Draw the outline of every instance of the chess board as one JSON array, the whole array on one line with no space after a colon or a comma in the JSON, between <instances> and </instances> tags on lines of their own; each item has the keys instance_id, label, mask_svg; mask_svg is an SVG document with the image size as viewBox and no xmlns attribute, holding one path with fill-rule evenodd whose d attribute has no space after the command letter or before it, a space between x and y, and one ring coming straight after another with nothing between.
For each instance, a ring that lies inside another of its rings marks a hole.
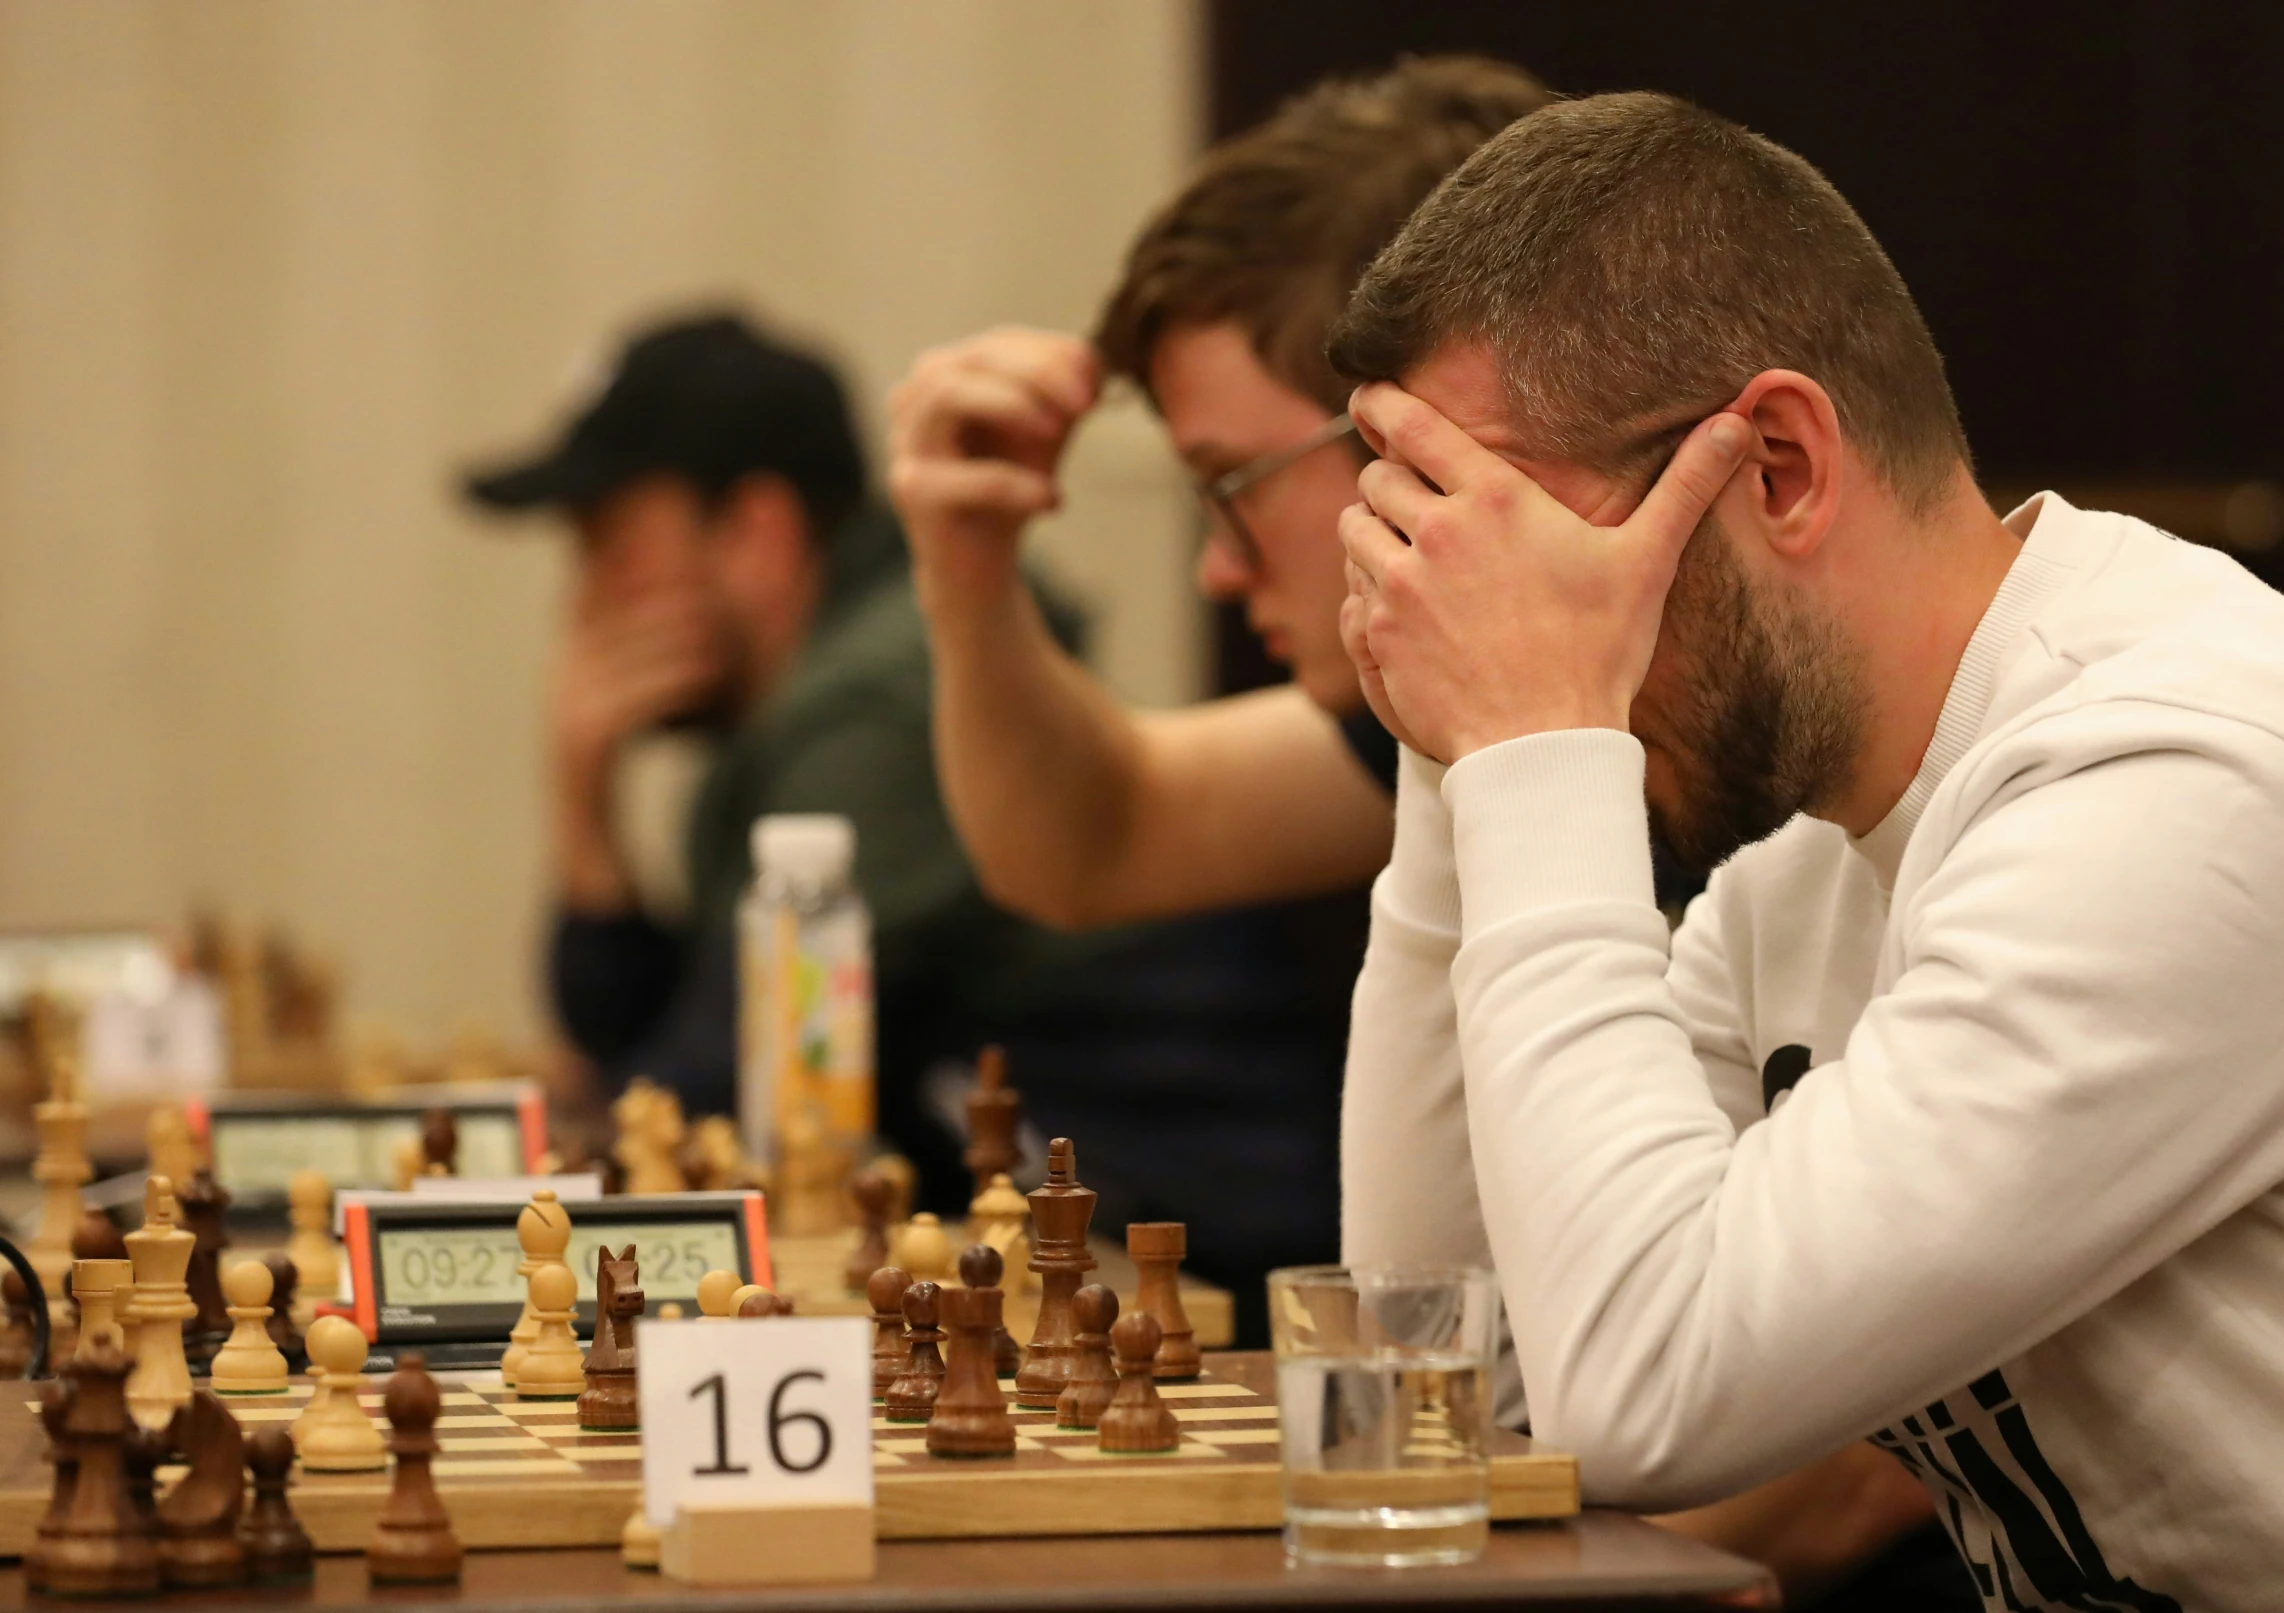
<instances>
[{"instance_id":1,"label":"chess board","mask_svg":"<svg viewBox=\"0 0 2284 1613\"><path fill-rule=\"evenodd\" d=\"M1119 1456L1099 1452L1092 1431L1057 1429L1052 1411L1013 1411L1019 1446L1013 1458L938 1458L926 1453L924 1425L873 1421L877 1519L881 1539L1179 1532L1278 1527L1282 1511L1277 1418L1269 1359L1262 1355L1209 1356L1204 1377L1160 1388L1182 1427L1182 1445L1174 1452ZM572 1401L519 1402L501 1387L497 1374L438 1374L443 1401L435 1475L463 1545L471 1549L615 1545L640 1491L641 1435L583 1432ZM0 1396L0 1554L21 1554L47 1504L44 1440L26 1396ZM1568 1517L1579 1508L1575 1463L1568 1456L1535 1451L1526 1438L1502 1432L1493 1436L1492 1515L1500 1519ZM291 1493L297 1512L321 1551L363 1550L388 1490L388 1474L297 1473ZM299 1381L283 1396L230 1400L248 1428L298 1417L311 1389ZM367 1412L379 1416L380 1394L364 1395Z\"/></svg>"}]
</instances>

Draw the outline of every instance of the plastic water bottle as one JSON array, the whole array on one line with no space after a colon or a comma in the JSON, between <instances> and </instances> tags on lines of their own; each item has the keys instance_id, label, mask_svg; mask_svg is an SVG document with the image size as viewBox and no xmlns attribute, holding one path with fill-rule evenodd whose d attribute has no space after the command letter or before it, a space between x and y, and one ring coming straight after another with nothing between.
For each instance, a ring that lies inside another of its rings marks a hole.
<instances>
[{"instance_id":1,"label":"plastic water bottle","mask_svg":"<svg viewBox=\"0 0 2284 1613\"><path fill-rule=\"evenodd\" d=\"M751 827L755 879L740 911L740 1125L747 1151L756 1159L778 1159L788 1140L852 1158L860 1154L875 1128L874 1011L871 914L853 882L855 828L848 818L828 814L763 815Z\"/></svg>"}]
</instances>

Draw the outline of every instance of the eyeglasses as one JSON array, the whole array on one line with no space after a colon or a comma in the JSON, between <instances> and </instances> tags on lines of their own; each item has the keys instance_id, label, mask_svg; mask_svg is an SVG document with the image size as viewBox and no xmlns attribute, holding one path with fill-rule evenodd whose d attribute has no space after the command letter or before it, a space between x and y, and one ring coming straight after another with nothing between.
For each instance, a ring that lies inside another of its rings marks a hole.
<instances>
[{"instance_id":1,"label":"eyeglasses","mask_svg":"<svg viewBox=\"0 0 2284 1613\"><path fill-rule=\"evenodd\" d=\"M1357 435L1359 427L1345 412L1330 419L1295 444L1257 457L1210 481L1197 484L1196 490L1209 515L1218 519L1237 560L1249 571L1257 570L1263 561L1260 546L1245 524L1236 504L1239 498L1265 480L1329 444Z\"/></svg>"}]
</instances>

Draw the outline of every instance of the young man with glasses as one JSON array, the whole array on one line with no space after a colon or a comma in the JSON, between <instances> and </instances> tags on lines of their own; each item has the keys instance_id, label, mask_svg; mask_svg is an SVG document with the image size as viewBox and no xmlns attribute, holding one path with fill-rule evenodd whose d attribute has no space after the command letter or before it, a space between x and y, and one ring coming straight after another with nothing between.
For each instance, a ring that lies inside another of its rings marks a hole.
<instances>
[{"instance_id":1,"label":"young man with glasses","mask_svg":"<svg viewBox=\"0 0 2284 1613\"><path fill-rule=\"evenodd\" d=\"M908 527L937 670L936 741L946 799L986 887L1008 904L1057 925L1082 927L1351 889L1371 878L1388 856L1395 748L1365 707L1337 632L1344 577L1335 528L1364 456L1322 355L1324 331L1363 265L1435 183L1491 133L1549 99L1527 74L1486 60L1411 60L1375 81L1325 84L1216 150L1136 241L1092 340L1036 330L998 329L923 355L893 400L891 489ZM1113 376L1140 384L1162 417L1208 508L1196 580L1208 598L1239 602L1272 656L1292 667L1293 684L1164 713L1127 710L1056 646L1020 586L1015 552L1028 521L1059 502L1054 470L1066 439Z\"/></svg>"},{"instance_id":2,"label":"young man with glasses","mask_svg":"<svg viewBox=\"0 0 2284 1613\"><path fill-rule=\"evenodd\" d=\"M1398 746L1365 706L1338 624L1347 589L1337 529L1369 454L1343 410L1348 393L1324 359L1325 333L1367 263L1436 184L1495 132L1552 99L1528 74L1487 60L1411 59L1374 81L1326 83L1215 150L1137 239L1092 340L1032 329L999 329L923 354L893 398L891 491L906 524L936 669L935 742L946 803L985 887L1009 906L1071 929L1337 891L1365 883L1388 862ZM1115 376L1143 386L1195 480L1208 517L1196 578L1208 598L1239 601L1272 655L1292 667L1292 685L1156 713L1126 709L1055 642L1021 584L1016 551L1029 520L1060 505L1055 469L1069 434ZM1859 1447L1675 1523L1776 1565L1796 1599L1832 1586L1927 1512L1886 1458ZM1936 1609L1973 1601L1954 1554L1925 1534L1868 1568L1824 1607Z\"/></svg>"}]
</instances>

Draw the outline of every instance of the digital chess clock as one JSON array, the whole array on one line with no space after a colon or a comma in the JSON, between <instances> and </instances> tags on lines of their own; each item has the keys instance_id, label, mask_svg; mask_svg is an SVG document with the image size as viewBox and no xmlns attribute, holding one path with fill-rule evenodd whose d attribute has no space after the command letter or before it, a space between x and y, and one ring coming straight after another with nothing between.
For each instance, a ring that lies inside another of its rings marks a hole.
<instances>
[{"instance_id":1,"label":"digital chess clock","mask_svg":"<svg viewBox=\"0 0 2284 1613\"><path fill-rule=\"evenodd\" d=\"M400 1144L418 1139L423 1115L432 1107L450 1109L457 1123L458 1176L505 1177L538 1172L547 1144L544 1098L536 1087L518 1084L437 1094L422 1101L362 1103L273 1101L249 1094L184 1105L192 1131L208 1143L215 1178L233 1194L235 1210L282 1211L288 1182L301 1169L315 1169L336 1189L384 1189L393 1185L393 1161Z\"/></svg>"},{"instance_id":2,"label":"digital chess clock","mask_svg":"<svg viewBox=\"0 0 2284 1613\"><path fill-rule=\"evenodd\" d=\"M343 1210L343 1237L352 1284L351 1316L384 1357L415 1347L428 1352L433 1366L495 1362L523 1308L526 1289L516 1223L522 1204L456 1202L440 1194L433 1203L348 1204ZM694 1315L698 1281L708 1269L735 1270L743 1282L771 1283L763 1195L750 1191L617 1196L565 1206L573 1224L565 1259L579 1281L578 1328L592 1333L599 1252L635 1245L648 1315L673 1302Z\"/></svg>"}]
</instances>

